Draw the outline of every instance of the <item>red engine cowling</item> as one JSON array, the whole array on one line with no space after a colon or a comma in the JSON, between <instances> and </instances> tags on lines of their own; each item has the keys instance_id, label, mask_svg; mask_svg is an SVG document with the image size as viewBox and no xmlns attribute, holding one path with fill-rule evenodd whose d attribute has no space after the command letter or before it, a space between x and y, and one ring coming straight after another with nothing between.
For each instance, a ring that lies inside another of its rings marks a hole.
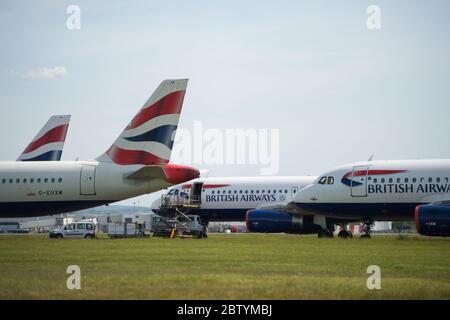
<instances>
[{"instance_id":1,"label":"red engine cowling","mask_svg":"<svg viewBox=\"0 0 450 320\"><path fill-rule=\"evenodd\" d=\"M429 236L439 236L446 237L450 236L450 206L444 205L439 205L430 204L426 205L420 205L416 207L415 212L415 221L418 234Z\"/></svg>"}]
</instances>

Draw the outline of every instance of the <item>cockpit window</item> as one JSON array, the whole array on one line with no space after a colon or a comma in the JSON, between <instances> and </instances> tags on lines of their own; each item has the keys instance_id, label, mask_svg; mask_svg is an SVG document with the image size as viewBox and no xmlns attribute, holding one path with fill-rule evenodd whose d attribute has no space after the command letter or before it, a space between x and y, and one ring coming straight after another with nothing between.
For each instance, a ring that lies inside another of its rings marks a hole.
<instances>
[{"instance_id":1,"label":"cockpit window","mask_svg":"<svg viewBox=\"0 0 450 320\"><path fill-rule=\"evenodd\" d=\"M179 194L179 190L177 189L175 189L174 195L177 196Z\"/></svg>"},{"instance_id":2,"label":"cockpit window","mask_svg":"<svg viewBox=\"0 0 450 320\"><path fill-rule=\"evenodd\" d=\"M173 189L171 190L170 190L168 194L171 195L173 195L174 191L174 189Z\"/></svg>"},{"instance_id":3,"label":"cockpit window","mask_svg":"<svg viewBox=\"0 0 450 320\"><path fill-rule=\"evenodd\" d=\"M318 181L317 183L319 184L326 185L330 185L334 184L334 177L328 176L329 177L325 176L326 177L321 177Z\"/></svg>"}]
</instances>

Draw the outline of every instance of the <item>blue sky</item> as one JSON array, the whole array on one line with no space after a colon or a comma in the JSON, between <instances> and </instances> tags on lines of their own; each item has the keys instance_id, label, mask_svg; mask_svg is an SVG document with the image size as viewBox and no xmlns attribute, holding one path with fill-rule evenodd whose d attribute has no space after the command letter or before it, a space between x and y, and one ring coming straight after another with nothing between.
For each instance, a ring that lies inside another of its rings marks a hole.
<instances>
[{"instance_id":1,"label":"blue sky","mask_svg":"<svg viewBox=\"0 0 450 320\"><path fill-rule=\"evenodd\" d=\"M180 126L189 130L197 119L206 128L279 128L281 137L280 152L280 175L317 174L339 164L367 159L372 154L378 159L449 158L450 154L450 89L450 3L446 1L358 1L153 1L0 1L0 133L2 137L1 160L14 160L51 114L72 114L72 121L63 156L64 160L93 159L107 149L162 79L183 77L190 78ZM258 166L214 166L206 166L214 176L258 175ZM25 77L30 70L64 66L68 74L52 79ZM81 7L81 30L66 29L66 9L71 3ZM381 31L368 30L366 8L373 3L381 8ZM148 197L140 197L141 203L148 204Z\"/></svg>"}]
</instances>

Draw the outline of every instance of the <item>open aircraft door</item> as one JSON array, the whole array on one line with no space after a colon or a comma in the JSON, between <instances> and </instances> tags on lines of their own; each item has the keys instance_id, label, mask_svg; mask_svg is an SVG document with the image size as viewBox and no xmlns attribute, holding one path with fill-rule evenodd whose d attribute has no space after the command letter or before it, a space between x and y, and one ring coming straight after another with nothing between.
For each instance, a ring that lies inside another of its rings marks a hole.
<instances>
[{"instance_id":1,"label":"open aircraft door","mask_svg":"<svg viewBox=\"0 0 450 320\"><path fill-rule=\"evenodd\" d=\"M369 168L368 166L357 166L353 168L353 170L351 180L351 196L354 197L367 197L367 180L368 176Z\"/></svg>"},{"instance_id":2,"label":"open aircraft door","mask_svg":"<svg viewBox=\"0 0 450 320\"><path fill-rule=\"evenodd\" d=\"M192 185L191 191L191 195L190 195L192 200L198 200L198 203L201 204L201 200L203 184L205 184L202 182L194 182Z\"/></svg>"}]
</instances>

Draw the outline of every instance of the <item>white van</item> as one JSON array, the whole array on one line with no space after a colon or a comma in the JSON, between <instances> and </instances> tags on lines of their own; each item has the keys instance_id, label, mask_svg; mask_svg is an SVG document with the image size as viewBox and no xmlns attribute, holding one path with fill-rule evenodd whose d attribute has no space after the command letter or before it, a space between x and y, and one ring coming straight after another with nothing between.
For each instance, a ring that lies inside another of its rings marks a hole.
<instances>
[{"instance_id":1,"label":"white van","mask_svg":"<svg viewBox=\"0 0 450 320\"><path fill-rule=\"evenodd\" d=\"M75 223L69 223L58 229L51 230L49 233L49 238L60 238L58 239L67 238L92 238L96 236L96 224L91 221L80 221Z\"/></svg>"}]
</instances>

